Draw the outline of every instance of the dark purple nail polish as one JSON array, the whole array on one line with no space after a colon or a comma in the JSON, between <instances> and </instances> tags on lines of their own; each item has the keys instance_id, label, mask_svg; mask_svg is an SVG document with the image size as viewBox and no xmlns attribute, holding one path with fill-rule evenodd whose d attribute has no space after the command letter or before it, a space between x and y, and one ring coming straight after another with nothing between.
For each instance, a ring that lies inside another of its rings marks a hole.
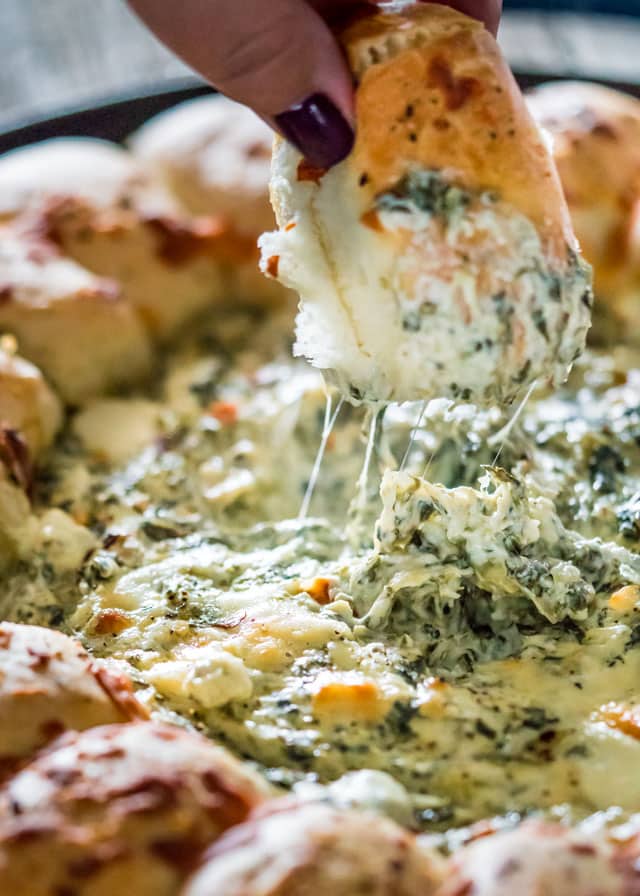
<instances>
[{"instance_id":1,"label":"dark purple nail polish","mask_svg":"<svg viewBox=\"0 0 640 896\"><path fill-rule=\"evenodd\" d=\"M354 134L350 125L336 106L326 95L317 93L275 117L277 125L284 137L300 151L311 165L320 168L329 168L341 161L351 152L354 142Z\"/></svg>"}]
</instances>

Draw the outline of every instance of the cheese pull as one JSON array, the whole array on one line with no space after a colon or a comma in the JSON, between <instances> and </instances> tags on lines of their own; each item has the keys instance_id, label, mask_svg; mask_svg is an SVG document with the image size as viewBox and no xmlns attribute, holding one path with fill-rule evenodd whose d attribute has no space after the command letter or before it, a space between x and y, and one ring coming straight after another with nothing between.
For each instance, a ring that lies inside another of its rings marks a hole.
<instances>
[{"instance_id":1,"label":"cheese pull","mask_svg":"<svg viewBox=\"0 0 640 896\"><path fill-rule=\"evenodd\" d=\"M353 403L416 400L441 396L484 404L514 401L536 380L561 383L584 345L592 301L589 269L580 258L554 162L495 41L481 24L443 5L409 4L396 14L377 12L358 19L338 33L356 82L357 139L351 156L329 172L312 168L289 144L276 140L270 189L279 230L261 237L263 270L300 293L296 353L310 359Z\"/></svg>"}]
</instances>

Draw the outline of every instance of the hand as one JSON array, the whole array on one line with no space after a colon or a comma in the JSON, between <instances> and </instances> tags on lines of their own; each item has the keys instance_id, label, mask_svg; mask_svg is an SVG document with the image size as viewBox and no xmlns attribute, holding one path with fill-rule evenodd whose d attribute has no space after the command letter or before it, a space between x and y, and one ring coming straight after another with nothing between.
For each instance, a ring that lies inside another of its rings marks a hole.
<instances>
[{"instance_id":1,"label":"hand","mask_svg":"<svg viewBox=\"0 0 640 896\"><path fill-rule=\"evenodd\" d=\"M160 0L129 0L131 6L164 43L226 95L251 107L300 150L314 166L329 167L347 156L353 145L353 94L351 78L342 54L325 20L338 8L353 5L353 0L181 0L177 3ZM447 4L483 20L493 32L497 30L503 0L454 0Z\"/></svg>"}]
</instances>

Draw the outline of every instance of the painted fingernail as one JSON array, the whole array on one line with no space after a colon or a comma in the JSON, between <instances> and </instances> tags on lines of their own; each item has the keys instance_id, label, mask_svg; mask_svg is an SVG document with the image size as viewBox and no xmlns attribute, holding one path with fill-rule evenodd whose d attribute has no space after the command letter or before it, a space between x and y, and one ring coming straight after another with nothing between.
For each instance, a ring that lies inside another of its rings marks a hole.
<instances>
[{"instance_id":1,"label":"painted fingernail","mask_svg":"<svg viewBox=\"0 0 640 896\"><path fill-rule=\"evenodd\" d=\"M354 134L351 126L336 106L326 95L318 93L306 98L303 102L276 116L275 121L283 136L299 150L311 165L321 168L329 168L341 161L351 152L354 144Z\"/></svg>"}]
</instances>

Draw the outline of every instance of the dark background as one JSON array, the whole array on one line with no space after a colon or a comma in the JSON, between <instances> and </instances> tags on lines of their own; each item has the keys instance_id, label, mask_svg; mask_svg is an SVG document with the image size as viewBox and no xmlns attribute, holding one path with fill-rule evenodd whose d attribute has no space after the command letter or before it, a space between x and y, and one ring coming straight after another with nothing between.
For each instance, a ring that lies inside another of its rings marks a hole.
<instances>
[{"instance_id":1,"label":"dark background","mask_svg":"<svg viewBox=\"0 0 640 896\"><path fill-rule=\"evenodd\" d=\"M523 9L535 9L552 11L569 10L579 12L598 12L612 14L623 14L640 16L640 0L565 0L559 3L552 0L504 0L504 8Z\"/></svg>"}]
</instances>

